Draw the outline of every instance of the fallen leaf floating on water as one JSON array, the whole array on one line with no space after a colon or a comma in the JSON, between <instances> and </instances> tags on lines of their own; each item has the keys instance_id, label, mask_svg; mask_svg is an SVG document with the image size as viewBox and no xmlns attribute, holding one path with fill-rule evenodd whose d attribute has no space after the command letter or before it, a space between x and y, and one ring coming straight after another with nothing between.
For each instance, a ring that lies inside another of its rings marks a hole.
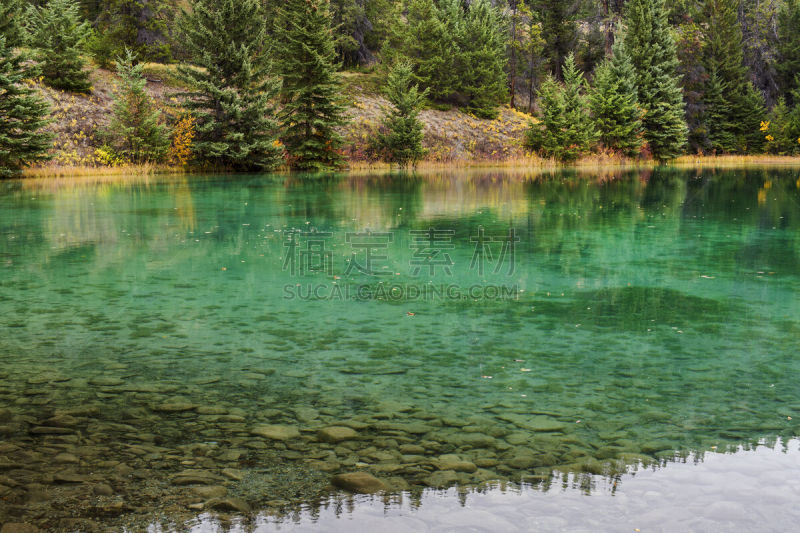
<instances>
[{"instance_id":1,"label":"fallen leaf floating on water","mask_svg":"<svg viewBox=\"0 0 800 533\"><path fill-rule=\"evenodd\" d=\"M492 379L492 376L484 375L482 375L481 378L486 379Z\"/></svg>"},{"instance_id":2,"label":"fallen leaf floating on water","mask_svg":"<svg viewBox=\"0 0 800 533\"><path fill-rule=\"evenodd\" d=\"M407 312L407 314L406 312L407 316L412 317L410 316L415 316L415 313L413 312Z\"/></svg>"},{"instance_id":3,"label":"fallen leaf floating on water","mask_svg":"<svg viewBox=\"0 0 800 533\"><path fill-rule=\"evenodd\" d=\"M525 368L521 368L520 371L525 372L531 372L531 369Z\"/></svg>"},{"instance_id":4,"label":"fallen leaf floating on water","mask_svg":"<svg viewBox=\"0 0 800 533\"><path fill-rule=\"evenodd\" d=\"M513 360L516 362L524 362L524 360L518 359Z\"/></svg>"},{"instance_id":5,"label":"fallen leaf floating on water","mask_svg":"<svg viewBox=\"0 0 800 533\"><path fill-rule=\"evenodd\" d=\"M702 275L699 277L706 279L715 279L715 277L714 276Z\"/></svg>"}]
</instances>

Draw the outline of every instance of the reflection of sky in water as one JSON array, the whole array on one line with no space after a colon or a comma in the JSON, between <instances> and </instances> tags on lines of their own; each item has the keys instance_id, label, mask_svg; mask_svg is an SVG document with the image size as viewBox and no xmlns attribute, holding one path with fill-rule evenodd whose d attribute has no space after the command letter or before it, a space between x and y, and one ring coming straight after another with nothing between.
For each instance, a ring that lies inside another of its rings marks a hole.
<instances>
[{"instance_id":1,"label":"reflection of sky in water","mask_svg":"<svg viewBox=\"0 0 800 533\"><path fill-rule=\"evenodd\" d=\"M785 446L779 443L773 448L766 446L733 454L706 453L701 462L670 463L664 468L639 471L622 477L613 491L613 481L595 477L596 489L590 496L568 484L559 486L555 483L549 492L534 490L492 490L485 494L469 493L464 505L460 505L456 489L426 492L418 508L408 500L386 505L381 497L359 496L353 506L347 500L341 505L333 503L313 517L309 513L279 522L262 518L253 526L224 527L212 520L203 521L191 529L192 533L231 532L367 532L398 533L443 532L612 532L734 532L797 531L800 513L800 440L794 439Z\"/></svg>"}]
</instances>

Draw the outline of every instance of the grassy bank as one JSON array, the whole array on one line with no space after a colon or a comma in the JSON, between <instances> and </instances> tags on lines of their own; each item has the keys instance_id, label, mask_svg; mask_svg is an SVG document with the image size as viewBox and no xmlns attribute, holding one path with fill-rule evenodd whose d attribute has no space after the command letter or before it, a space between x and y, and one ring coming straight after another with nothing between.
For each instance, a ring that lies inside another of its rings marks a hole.
<instances>
[{"instance_id":1,"label":"grassy bank","mask_svg":"<svg viewBox=\"0 0 800 533\"><path fill-rule=\"evenodd\" d=\"M455 109L426 109L419 115L424 124L424 145L428 153L416 168L423 170L462 168L502 168L528 170L549 170L568 167L587 171L653 167L653 161L628 159L613 155L595 154L568 165L531 155L523 145L524 134L534 117L507 107L501 109L499 116L494 120L479 119ZM53 122L48 126L55 136L50 155L52 160L42 165L25 169L23 177L124 176L190 172L185 168L165 165L109 166L102 149L102 133L111 115L115 85L115 74L95 67L90 74L93 87L89 95L79 95L61 92L39 85L40 91L51 105ZM348 96L348 123L341 132L345 139L344 152L350 170L360 172L391 170L391 165L379 161L371 144L381 123L388 102L380 94L380 85L377 73L344 73L345 92ZM683 156L673 163L680 167L727 168L745 166L800 166L800 157L783 157L767 155L748 156ZM177 114L177 93L183 89L170 65L148 65L145 71L148 79L147 90L163 110L165 118L170 122Z\"/></svg>"}]
</instances>

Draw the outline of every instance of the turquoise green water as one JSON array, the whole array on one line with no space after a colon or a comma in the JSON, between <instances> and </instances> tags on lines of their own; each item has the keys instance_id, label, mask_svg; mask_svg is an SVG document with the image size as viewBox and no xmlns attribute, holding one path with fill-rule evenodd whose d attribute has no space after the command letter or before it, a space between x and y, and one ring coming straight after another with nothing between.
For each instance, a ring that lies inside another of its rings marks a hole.
<instances>
[{"instance_id":1,"label":"turquoise green water","mask_svg":"<svg viewBox=\"0 0 800 533\"><path fill-rule=\"evenodd\" d=\"M554 470L614 476L636 463L665 463L682 455L796 436L800 431L800 298L800 180L797 171L682 172L661 170L599 177L564 174L539 178L489 172L419 176L309 177L248 176L152 179L110 184L0 183L0 470L1 520L22 519L65 528L64 507L70 520L117 524L152 513L180 517L207 506L231 511L219 498L235 498L253 510L285 508L327 494L331 475L358 470L370 471L394 491L508 480L547 484ZM354 431L338 443L317 433L327 426L346 426ZM198 492L197 486L223 487L224 495ZM262 426L282 425L278 440ZM87 505L87 489L99 495Z\"/></svg>"}]
</instances>

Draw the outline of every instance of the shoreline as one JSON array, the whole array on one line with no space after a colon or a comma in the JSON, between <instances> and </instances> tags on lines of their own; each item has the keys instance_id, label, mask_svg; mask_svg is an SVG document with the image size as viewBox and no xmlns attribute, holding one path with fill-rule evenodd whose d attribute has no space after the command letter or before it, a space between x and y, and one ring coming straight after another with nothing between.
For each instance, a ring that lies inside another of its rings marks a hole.
<instances>
[{"instance_id":1,"label":"shoreline","mask_svg":"<svg viewBox=\"0 0 800 533\"><path fill-rule=\"evenodd\" d=\"M568 170L593 171L652 169L660 166L653 160L640 160L616 158L590 157L566 164L553 160L531 157L500 160L456 160L445 162L421 161L411 172L446 170L493 169L535 171L564 171ZM173 174L190 176L211 173L238 173L225 171L196 169L175 166L142 164L111 167L77 166L41 166L24 168L20 176L11 179L40 179L94 177L152 176ZM800 156L775 156L771 155L749 156L682 156L664 166L679 168L713 168L724 169L747 168L787 168L800 167ZM369 163L353 162L347 167L333 172L340 173L390 172L400 170L396 166L382 162ZM286 168L280 168L270 173L279 174L297 174Z\"/></svg>"}]
</instances>

